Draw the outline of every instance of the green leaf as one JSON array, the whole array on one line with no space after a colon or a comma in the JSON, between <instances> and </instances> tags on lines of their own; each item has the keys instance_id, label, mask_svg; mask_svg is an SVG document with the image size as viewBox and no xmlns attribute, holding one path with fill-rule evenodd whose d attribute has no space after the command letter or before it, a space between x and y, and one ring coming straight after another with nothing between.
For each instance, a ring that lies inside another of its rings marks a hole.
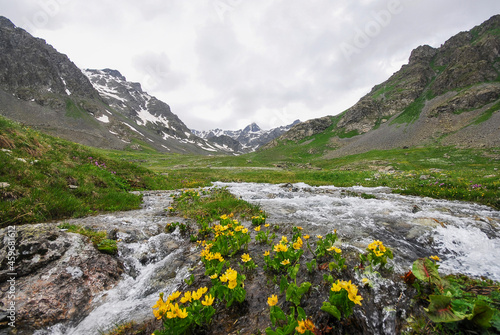
<instances>
[{"instance_id":1,"label":"green leaf","mask_svg":"<svg viewBox=\"0 0 500 335\"><path fill-rule=\"evenodd\" d=\"M431 302L427 310L426 308L428 317L435 323L450 322L455 322L463 320L465 317L465 315L459 316L452 310L451 305L451 297L446 296L442 295L430 295L429 297Z\"/></svg>"},{"instance_id":2,"label":"green leaf","mask_svg":"<svg viewBox=\"0 0 500 335\"><path fill-rule=\"evenodd\" d=\"M328 302L323 302L323 304L321 308L321 310L326 312L335 317L339 320L341 319L341 313L336 307L332 305Z\"/></svg>"},{"instance_id":3,"label":"green leaf","mask_svg":"<svg viewBox=\"0 0 500 335\"><path fill-rule=\"evenodd\" d=\"M288 281L286 277L287 276L282 276L280 280L280 294L281 294L286 290L288 289L289 285Z\"/></svg>"},{"instance_id":4,"label":"green leaf","mask_svg":"<svg viewBox=\"0 0 500 335\"><path fill-rule=\"evenodd\" d=\"M278 335L278 333L274 331L269 327L265 329L266 334L269 335Z\"/></svg>"},{"instance_id":5,"label":"green leaf","mask_svg":"<svg viewBox=\"0 0 500 335\"><path fill-rule=\"evenodd\" d=\"M494 310L490 308L486 301L481 300L477 300L474 306L472 317L468 319L470 320L483 328L489 328L490 326L490 322L494 314Z\"/></svg>"},{"instance_id":6,"label":"green leaf","mask_svg":"<svg viewBox=\"0 0 500 335\"><path fill-rule=\"evenodd\" d=\"M500 331L500 312L497 310L494 314L494 315L491 320L491 324L499 333Z\"/></svg>"},{"instance_id":7,"label":"green leaf","mask_svg":"<svg viewBox=\"0 0 500 335\"><path fill-rule=\"evenodd\" d=\"M291 279L294 280L295 280L296 277L299 270L300 265L298 262L294 267L290 267L288 270L288 273Z\"/></svg>"},{"instance_id":8,"label":"green leaf","mask_svg":"<svg viewBox=\"0 0 500 335\"><path fill-rule=\"evenodd\" d=\"M297 308L297 315L298 313L297 319L300 320L305 320L307 317L305 312L299 305Z\"/></svg>"},{"instance_id":9,"label":"green leaf","mask_svg":"<svg viewBox=\"0 0 500 335\"><path fill-rule=\"evenodd\" d=\"M412 271L416 278L420 280L434 284L441 288L442 288L443 284L435 264L431 260L427 258L420 258L414 262L412 267Z\"/></svg>"}]
</instances>

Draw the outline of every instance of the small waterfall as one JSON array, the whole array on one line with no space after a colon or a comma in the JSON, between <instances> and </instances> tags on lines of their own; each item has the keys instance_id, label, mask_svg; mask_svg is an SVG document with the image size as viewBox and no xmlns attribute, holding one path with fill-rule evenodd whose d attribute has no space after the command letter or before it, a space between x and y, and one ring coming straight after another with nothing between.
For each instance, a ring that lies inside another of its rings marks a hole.
<instances>
[{"instance_id":1,"label":"small waterfall","mask_svg":"<svg viewBox=\"0 0 500 335\"><path fill-rule=\"evenodd\" d=\"M79 335L98 334L107 330L117 324L134 320L138 322L152 318L152 307L157 300L160 292L164 292L168 295L177 289L190 274L189 270L198 259L191 251L189 244L177 231L171 234L166 234L162 231L166 224L180 218L165 217L164 211L170 204L169 192L149 192L144 194L144 202L143 209L135 211L116 213L89 218L70 220L72 224L99 226L107 230L117 229L119 256L124 265L126 273L117 285L94 299L94 307L91 313L74 324L59 324L44 330L37 331L35 335Z\"/></svg>"}]
</instances>

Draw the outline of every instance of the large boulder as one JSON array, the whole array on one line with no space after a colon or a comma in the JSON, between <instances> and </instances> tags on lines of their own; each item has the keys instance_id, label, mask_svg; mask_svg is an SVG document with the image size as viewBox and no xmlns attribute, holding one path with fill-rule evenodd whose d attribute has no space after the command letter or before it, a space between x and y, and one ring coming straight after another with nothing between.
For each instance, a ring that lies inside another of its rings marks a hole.
<instances>
[{"instance_id":1,"label":"large boulder","mask_svg":"<svg viewBox=\"0 0 500 335\"><path fill-rule=\"evenodd\" d=\"M123 268L119 261L111 256L100 253L86 237L76 234L63 232L54 224L39 224L4 228L0 230L0 328L6 328L11 331L15 328L9 327L8 308L14 303L16 308L15 323L16 334L32 334L34 330L42 328L65 321L78 319L87 314L94 298L102 291L115 285L123 272ZM9 263L9 251L14 251L16 255L15 263Z\"/></svg>"}]
</instances>

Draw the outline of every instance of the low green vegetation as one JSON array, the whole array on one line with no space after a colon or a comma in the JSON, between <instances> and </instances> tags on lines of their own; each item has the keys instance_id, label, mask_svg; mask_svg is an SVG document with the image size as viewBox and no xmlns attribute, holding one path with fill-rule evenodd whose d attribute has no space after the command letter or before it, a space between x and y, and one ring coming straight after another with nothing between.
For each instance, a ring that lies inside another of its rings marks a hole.
<instances>
[{"instance_id":1,"label":"low green vegetation","mask_svg":"<svg viewBox=\"0 0 500 335\"><path fill-rule=\"evenodd\" d=\"M68 231L68 232L80 234L89 238L90 240L96 248L98 250L104 253L113 255L117 253L117 241L107 238L107 231L96 231L83 227L77 225L73 225L68 223L64 223L58 226L60 229L64 229Z\"/></svg>"}]
</instances>

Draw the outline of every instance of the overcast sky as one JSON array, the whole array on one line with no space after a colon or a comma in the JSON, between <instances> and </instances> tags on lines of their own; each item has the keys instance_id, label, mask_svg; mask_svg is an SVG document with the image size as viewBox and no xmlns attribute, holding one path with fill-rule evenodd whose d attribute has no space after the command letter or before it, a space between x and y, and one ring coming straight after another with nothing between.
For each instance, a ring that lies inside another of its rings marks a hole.
<instances>
[{"instance_id":1,"label":"overcast sky","mask_svg":"<svg viewBox=\"0 0 500 335\"><path fill-rule=\"evenodd\" d=\"M171 108L190 128L205 130L213 128L239 129L254 121L265 129L287 124L297 119L304 120L340 113L354 104L375 85L384 81L406 63L412 49L424 44L438 47L450 37L461 31L468 30L500 12L500 1L494 0L212 0L0 0L0 13L35 36L42 38L66 55L79 67L97 69L110 68L119 70L129 81L140 82L144 90L169 104Z\"/></svg>"}]
</instances>

